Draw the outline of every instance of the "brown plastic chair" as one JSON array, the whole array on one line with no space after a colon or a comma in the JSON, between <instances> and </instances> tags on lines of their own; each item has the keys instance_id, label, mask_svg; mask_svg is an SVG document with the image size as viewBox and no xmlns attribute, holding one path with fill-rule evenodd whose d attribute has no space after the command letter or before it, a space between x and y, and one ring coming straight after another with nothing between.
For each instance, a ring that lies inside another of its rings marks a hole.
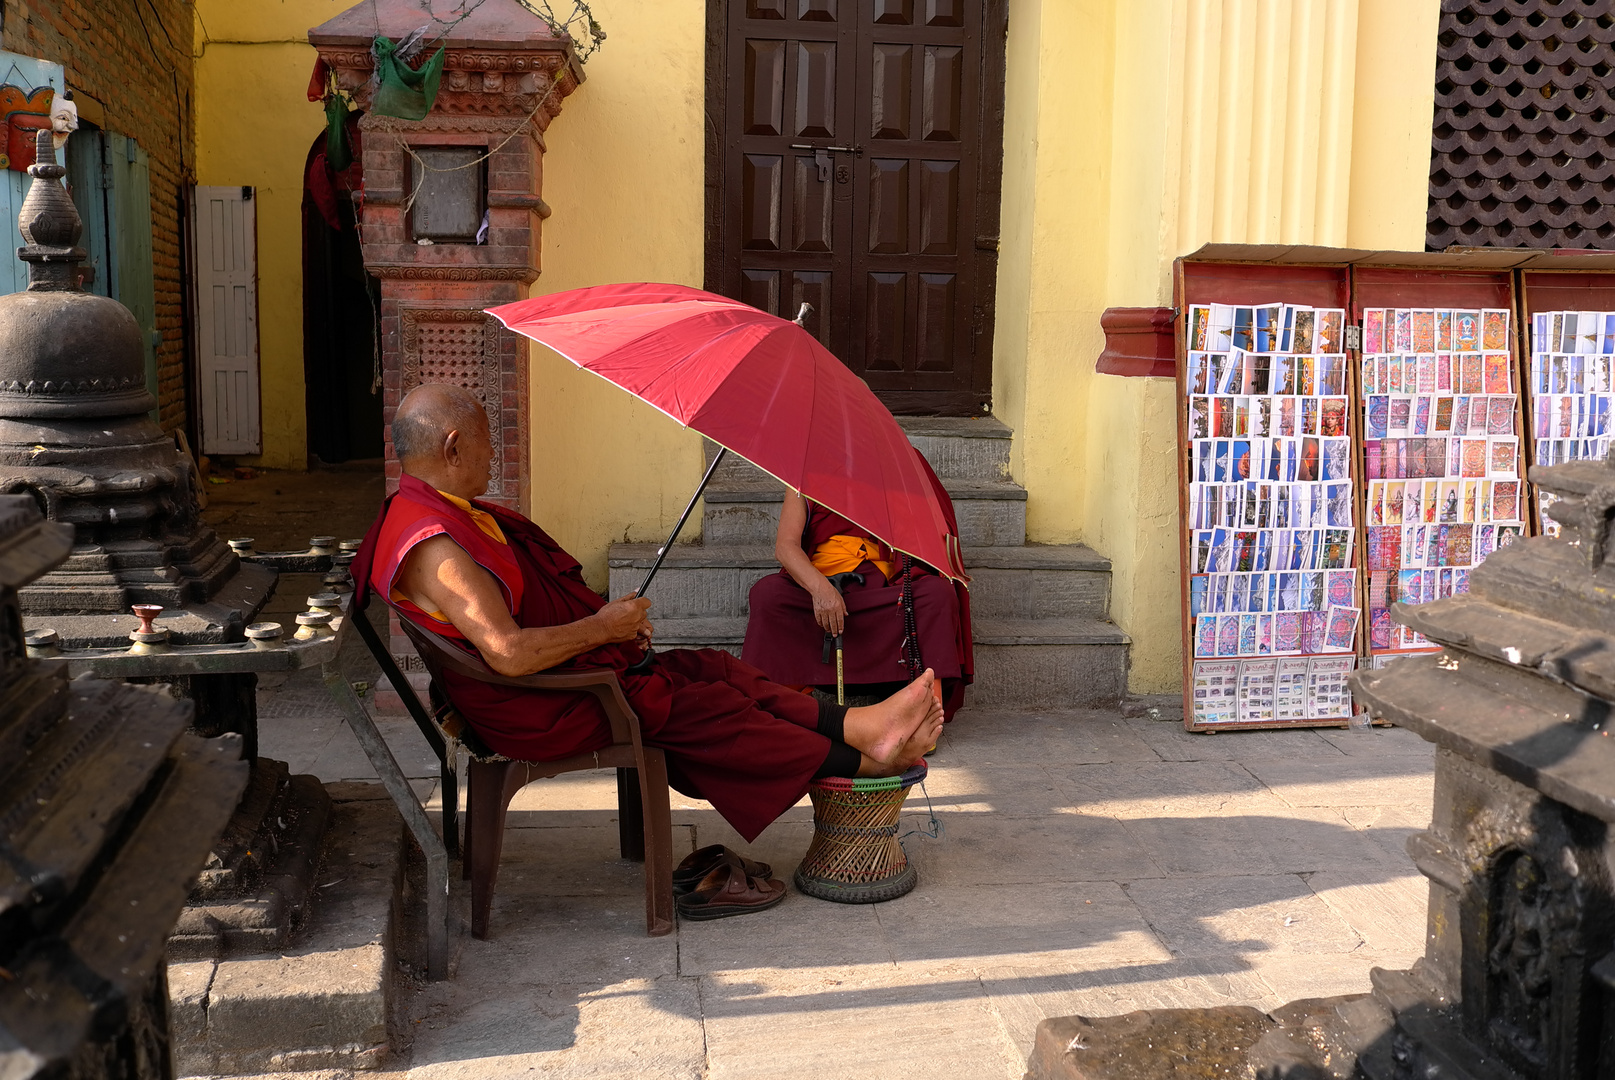
<instances>
[{"instance_id":1,"label":"brown plastic chair","mask_svg":"<svg viewBox=\"0 0 1615 1080\"><path fill-rule=\"evenodd\" d=\"M471 880L473 937L486 939L508 808L515 794L533 781L570 772L609 767L617 768L620 848L623 858L644 861L647 934L661 936L673 929L674 915L671 879L673 865L669 794L665 757L661 749L643 746L639 723L611 668L587 669L509 677L498 674L479 659L442 636L407 619L399 620L432 677L436 718L447 734L462 741L470 753L462 863L464 876ZM613 746L553 762L517 761L490 751L442 691L446 670L486 683L543 691L590 692L598 699L611 727Z\"/></svg>"}]
</instances>

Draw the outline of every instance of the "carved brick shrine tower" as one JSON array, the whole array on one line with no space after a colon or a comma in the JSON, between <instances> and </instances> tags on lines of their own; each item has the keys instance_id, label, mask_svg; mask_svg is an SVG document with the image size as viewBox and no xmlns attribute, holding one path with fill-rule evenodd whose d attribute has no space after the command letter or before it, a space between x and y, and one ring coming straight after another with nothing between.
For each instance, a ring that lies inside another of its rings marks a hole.
<instances>
[{"instance_id":1,"label":"carved brick shrine tower","mask_svg":"<svg viewBox=\"0 0 1615 1080\"><path fill-rule=\"evenodd\" d=\"M366 269L380 279L384 420L389 428L402 394L423 382L448 382L466 387L481 397L488 411L494 447L493 475L487 498L513 509L526 510L528 491L527 344L484 313L484 308L525 298L539 272L540 224L550 211L540 198L545 129L584 77L571 45L515 0L484 0L469 7L438 0L438 12L417 0L365 0L309 32L308 38L362 111L364 195L360 231ZM398 41L424 26L427 44L416 64L443 45L447 50L439 92L426 118L415 122L374 113L372 41L379 35ZM389 490L395 489L400 470L389 437L386 449Z\"/></svg>"}]
</instances>

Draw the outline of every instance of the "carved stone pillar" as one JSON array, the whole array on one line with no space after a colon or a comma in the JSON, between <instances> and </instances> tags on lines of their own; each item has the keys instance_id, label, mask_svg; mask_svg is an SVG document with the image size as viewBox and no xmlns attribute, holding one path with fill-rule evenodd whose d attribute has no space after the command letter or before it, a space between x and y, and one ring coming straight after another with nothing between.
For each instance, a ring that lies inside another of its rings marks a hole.
<instances>
[{"instance_id":1,"label":"carved stone pillar","mask_svg":"<svg viewBox=\"0 0 1615 1080\"><path fill-rule=\"evenodd\" d=\"M540 197L545 129L583 77L570 43L514 0L482 0L458 23L435 25L416 0L365 0L311 31L308 38L365 115L361 121L364 192L360 229L366 268L380 280L384 417L389 427L401 396L420 382L452 382L481 396L489 414L495 457L489 500L523 511L528 504L527 340L505 331L482 311L490 306L522 299L539 272L540 224L549 211ZM424 24L428 43L417 63L443 44L447 50L439 93L424 120L410 121L371 113L372 42L378 34L399 41ZM399 469L389 437L386 449L389 490L395 490Z\"/></svg>"}]
</instances>

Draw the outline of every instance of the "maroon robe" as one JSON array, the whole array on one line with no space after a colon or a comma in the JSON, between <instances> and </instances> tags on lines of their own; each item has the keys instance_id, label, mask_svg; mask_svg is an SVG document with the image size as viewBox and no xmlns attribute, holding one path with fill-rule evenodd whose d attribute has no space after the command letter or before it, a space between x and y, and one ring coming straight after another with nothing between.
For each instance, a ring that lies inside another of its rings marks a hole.
<instances>
[{"instance_id":1,"label":"maroon robe","mask_svg":"<svg viewBox=\"0 0 1615 1080\"><path fill-rule=\"evenodd\" d=\"M748 624L742 654L744 660L783 684L831 687L836 683L835 656L823 663L824 632L815 621L811 595L783 570L760 580L750 591ZM864 575L864 584L849 582L843 593L847 613L843 636L844 682L850 686L905 682L911 677L902 663L903 628L901 554L891 553L896 569L890 582L872 562L865 561L855 571ZM922 662L942 680L945 716L950 721L963 702L964 687L973 681L973 650L968 593L964 585L947 580L924 563L915 562L912 572L912 589ZM833 535L847 535L880 542L878 537L812 501L802 546L809 555ZM950 498L925 463L955 536L957 527Z\"/></svg>"},{"instance_id":2,"label":"maroon robe","mask_svg":"<svg viewBox=\"0 0 1615 1080\"><path fill-rule=\"evenodd\" d=\"M645 675L627 675L625 669L643 655L639 646L629 643L602 646L553 669L611 667L640 720L645 743L666 751L672 786L690 797L707 799L748 842L801 797L830 750L830 740L817 732L818 706L810 697L776 683L729 654L714 650L661 650ZM476 508L494 515L508 542L508 548L485 536L466 513L416 478L406 475L354 561L356 588L362 596L370 584L402 615L443 634L447 625L408 603L390 599L394 579L410 547L431 536L446 533L497 579L519 625L526 627L564 625L592 615L606 603L584 583L579 564L532 522L498 506L476 502ZM529 760L555 760L611 745L609 724L592 694L526 690L484 683L448 671L443 690L490 748L508 757ZM475 650L450 626L446 635Z\"/></svg>"}]
</instances>

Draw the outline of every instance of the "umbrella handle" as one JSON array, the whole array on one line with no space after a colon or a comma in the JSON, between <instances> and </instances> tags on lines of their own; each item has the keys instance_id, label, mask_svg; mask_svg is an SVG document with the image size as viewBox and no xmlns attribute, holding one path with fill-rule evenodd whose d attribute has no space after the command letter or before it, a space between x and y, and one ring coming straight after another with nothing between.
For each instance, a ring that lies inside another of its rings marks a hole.
<instances>
[{"instance_id":1,"label":"umbrella handle","mask_svg":"<svg viewBox=\"0 0 1615 1080\"><path fill-rule=\"evenodd\" d=\"M721 446L664 545L660 548L651 568L634 595L642 598L700 498L728 451ZM643 657L625 670L627 674L642 675L649 669L655 650L647 647Z\"/></svg>"}]
</instances>

